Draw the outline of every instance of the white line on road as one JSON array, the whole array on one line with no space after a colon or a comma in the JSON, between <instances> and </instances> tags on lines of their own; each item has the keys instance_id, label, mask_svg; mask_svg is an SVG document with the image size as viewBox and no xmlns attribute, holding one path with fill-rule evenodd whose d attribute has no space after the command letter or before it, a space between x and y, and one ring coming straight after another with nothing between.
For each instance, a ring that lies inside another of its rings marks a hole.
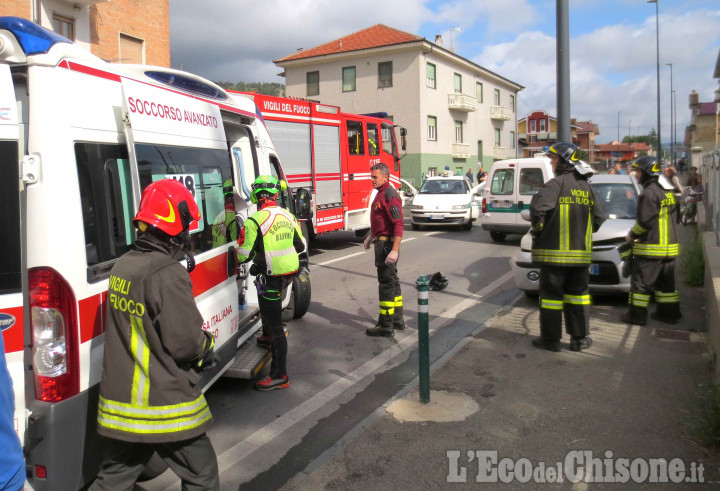
<instances>
[{"instance_id":1,"label":"white line on road","mask_svg":"<svg viewBox=\"0 0 720 491\"><path fill-rule=\"evenodd\" d=\"M344 256L316 264L312 264L315 266L324 266L360 255L364 254L367 251L363 251L359 252ZM404 240L403 239L402 243L406 243L410 241L415 240L415 238L409 238Z\"/></svg>"}]
</instances>

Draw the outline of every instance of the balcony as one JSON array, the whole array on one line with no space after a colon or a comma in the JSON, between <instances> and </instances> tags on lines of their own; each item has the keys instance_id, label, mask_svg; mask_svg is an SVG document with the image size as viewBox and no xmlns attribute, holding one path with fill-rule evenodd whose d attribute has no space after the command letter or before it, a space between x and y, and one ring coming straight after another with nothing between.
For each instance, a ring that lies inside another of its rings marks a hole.
<instances>
[{"instance_id":1,"label":"balcony","mask_svg":"<svg viewBox=\"0 0 720 491\"><path fill-rule=\"evenodd\" d=\"M471 156L470 149L470 144L457 143L453 143L452 150L451 154L453 158L468 158Z\"/></svg>"},{"instance_id":2,"label":"balcony","mask_svg":"<svg viewBox=\"0 0 720 491\"><path fill-rule=\"evenodd\" d=\"M452 93L448 95L448 108L461 111L470 112L477 110L477 99L474 97L460 93Z\"/></svg>"},{"instance_id":3,"label":"balcony","mask_svg":"<svg viewBox=\"0 0 720 491\"><path fill-rule=\"evenodd\" d=\"M501 106L490 106L490 118L494 120L501 120L506 121L512 119L513 115L512 111L508 108Z\"/></svg>"},{"instance_id":4,"label":"balcony","mask_svg":"<svg viewBox=\"0 0 720 491\"><path fill-rule=\"evenodd\" d=\"M67 2L74 5L89 6L91 6L100 3L104 3L109 1L111 0L74 0Z\"/></svg>"},{"instance_id":5,"label":"balcony","mask_svg":"<svg viewBox=\"0 0 720 491\"><path fill-rule=\"evenodd\" d=\"M505 147L494 147L493 150L493 159L498 160L503 160L507 158L507 148Z\"/></svg>"}]
</instances>

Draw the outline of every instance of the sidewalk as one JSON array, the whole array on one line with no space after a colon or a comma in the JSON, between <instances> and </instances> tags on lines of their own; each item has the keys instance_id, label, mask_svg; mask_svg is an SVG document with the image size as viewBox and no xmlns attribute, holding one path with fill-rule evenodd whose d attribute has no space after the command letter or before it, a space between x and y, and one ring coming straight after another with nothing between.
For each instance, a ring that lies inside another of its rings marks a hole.
<instances>
[{"instance_id":1,"label":"sidewalk","mask_svg":"<svg viewBox=\"0 0 720 491\"><path fill-rule=\"evenodd\" d=\"M348 444L324 461L315 463L284 486L284 490L477 489L478 455L469 451L497 451L497 460L528 458L534 468L542 461L548 468L581 456L570 451L591 451L594 458L607 459L607 465L623 466L621 459L651 458L682 459L690 476L691 463L704 465L705 484L654 484L649 482L620 484L570 483L566 474L563 484L538 484L531 478L527 485L515 480L506 484L481 484L485 487L578 489L641 488L703 489L720 481L720 454L695 443L690 426L699 404L698 393L709 386L711 374L703 333L692 332L704 326L704 298L700 289L686 287L677 271L683 320L673 327L650 319L647 327L629 326L618 321L626 306L622 302L602 301L591 308L592 349L578 353L567 351L567 338L562 353L553 353L532 348L530 340L539 333L537 300L523 298L494 316L431 376L431 405L439 406L448 392L460 400L449 409L413 423L411 406L419 399L417 390L379 410ZM454 422L438 422L446 412L451 415L467 408L469 416ZM690 241L693 227L680 228L680 244Z\"/></svg>"}]
</instances>

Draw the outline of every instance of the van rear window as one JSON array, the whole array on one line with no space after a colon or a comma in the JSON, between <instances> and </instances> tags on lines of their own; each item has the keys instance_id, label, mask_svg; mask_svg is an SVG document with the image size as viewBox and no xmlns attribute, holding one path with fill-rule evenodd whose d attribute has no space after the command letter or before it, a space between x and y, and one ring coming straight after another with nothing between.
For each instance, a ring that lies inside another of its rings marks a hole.
<instances>
[{"instance_id":1,"label":"van rear window","mask_svg":"<svg viewBox=\"0 0 720 491\"><path fill-rule=\"evenodd\" d=\"M514 191L514 169L498 169L493 174L491 186L491 194L496 195L511 195Z\"/></svg>"},{"instance_id":2,"label":"van rear window","mask_svg":"<svg viewBox=\"0 0 720 491\"><path fill-rule=\"evenodd\" d=\"M21 260L20 249L21 241L19 191L20 187L18 171L18 145L16 141L0 141L0 208L3 213L3 217L0 221L0 277L0 294L16 293L21 291Z\"/></svg>"}]
</instances>

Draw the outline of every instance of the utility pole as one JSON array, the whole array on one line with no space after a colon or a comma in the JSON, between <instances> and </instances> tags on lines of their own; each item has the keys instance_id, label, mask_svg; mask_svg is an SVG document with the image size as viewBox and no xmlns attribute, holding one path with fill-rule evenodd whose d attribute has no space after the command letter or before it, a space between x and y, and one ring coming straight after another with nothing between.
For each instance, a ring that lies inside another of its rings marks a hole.
<instances>
[{"instance_id":1,"label":"utility pole","mask_svg":"<svg viewBox=\"0 0 720 491\"><path fill-rule=\"evenodd\" d=\"M674 138L673 123L674 119L673 98L673 63L666 63L666 66L670 66L670 110L671 112L670 117L671 149L671 162L671 166L674 161Z\"/></svg>"},{"instance_id":2,"label":"utility pole","mask_svg":"<svg viewBox=\"0 0 720 491\"><path fill-rule=\"evenodd\" d=\"M656 7L656 58L657 80L657 144L658 148L657 153L658 162L662 160L661 126L660 94L660 69L659 60L660 62L659 53L659 13L658 0L647 0L647 3L654 3Z\"/></svg>"},{"instance_id":3,"label":"utility pole","mask_svg":"<svg viewBox=\"0 0 720 491\"><path fill-rule=\"evenodd\" d=\"M557 85L558 141L563 141L572 142L570 120L570 98L569 45L569 13L568 0L556 0L557 9L556 20L556 45L557 43L556 57Z\"/></svg>"}]
</instances>

